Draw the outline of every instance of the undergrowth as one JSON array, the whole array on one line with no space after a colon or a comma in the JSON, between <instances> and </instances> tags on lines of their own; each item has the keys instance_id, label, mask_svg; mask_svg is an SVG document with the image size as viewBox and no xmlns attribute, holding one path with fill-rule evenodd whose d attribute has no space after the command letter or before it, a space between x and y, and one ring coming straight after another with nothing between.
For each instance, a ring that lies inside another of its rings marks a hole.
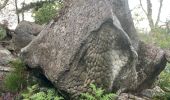
<instances>
[{"instance_id":1,"label":"undergrowth","mask_svg":"<svg viewBox=\"0 0 170 100\"><path fill-rule=\"evenodd\" d=\"M12 92L16 92L21 90L26 84L26 79L24 71L25 70L25 66L23 62L19 59L17 59L15 60L10 62L11 67L12 65L13 70L14 71L12 71L8 74L7 75L5 78L4 83L5 88L9 91Z\"/></svg>"},{"instance_id":2,"label":"undergrowth","mask_svg":"<svg viewBox=\"0 0 170 100\"><path fill-rule=\"evenodd\" d=\"M115 100L117 96L116 94L112 93L105 93L105 91L101 88L97 88L94 84L90 84L90 87L92 91L91 93L82 93L80 97L81 100Z\"/></svg>"},{"instance_id":3,"label":"undergrowth","mask_svg":"<svg viewBox=\"0 0 170 100\"><path fill-rule=\"evenodd\" d=\"M30 86L32 87L27 87L27 90L25 92L21 93L22 99L23 100L64 100L63 97L58 96L58 95L57 91L51 88L40 88L39 85L35 84L37 85Z\"/></svg>"}]
</instances>

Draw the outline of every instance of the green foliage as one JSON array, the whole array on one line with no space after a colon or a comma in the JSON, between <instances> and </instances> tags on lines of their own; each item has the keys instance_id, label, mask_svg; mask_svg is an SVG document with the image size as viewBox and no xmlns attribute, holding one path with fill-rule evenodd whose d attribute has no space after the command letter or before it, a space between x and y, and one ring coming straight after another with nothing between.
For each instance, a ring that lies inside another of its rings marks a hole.
<instances>
[{"instance_id":1,"label":"green foliage","mask_svg":"<svg viewBox=\"0 0 170 100\"><path fill-rule=\"evenodd\" d=\"M170 93L170 64L168 63L165 70L160 74L159 85L164 91L169 91Z\"/></svg>"},{"instance_id":2,"label":"green foliage","mask_svg":"<svg viewBox=\"0 0 170 100\"><path fill-rule=\"evenodd\" d=\"M6 33L5 29L4 29L0 27L0 39L1 41L4 37L5 39Z\"/></svg>"},{"instance_id":3,"label":"green foliage","mask_svg":"<svg viewBox=\"0 0 170 100\"><path fill-rule=\"evenodd\" d=\"M170 100L170 92L164 92L166 93L161 93L154 97L153 100Z\"/></svg>"},{"instance_id":4,"label":"green foliage","mask_svg":"<svg viewBox=\"0 0 170 100\"><path fill-rule=\"evenodd\" d=\"M7 89L8 90L12 92L16 92L21 89L22 84L25 83L25 82L22 76L19 75L15 73L9 73L11 74L7 75L4 82L5 86Z\"/></svg>"},{"instance_id":5,"label":"green foliage","mask_svg":"<svg viewBox=\"0 0 170 100\"><path fill-rule=\"evenodd\" d=\"M43 6L36 11L35 10L33 16L34 18L36 23L41 24L47 23L55 17L53 16L56 16L58 11L61 9L62 5L62 3L58 2L54 3L47 3L43 4Z\"/></svg>"},{"instance_id":6,"label":"green foliage","mask_svg":"<svg viewBox=\"0 0 170 100\"><path fill-rule=\"evenodd\" d=\"M22 74L24 72L25 68L26 68L24 63L21 61L23 60L17 59L8 63L14 68L13 72L20 74Z\"/></svg>"},{"instance_id":7,"label":"green foliage","mask_svg":"<svg viewBox=\"0 0 170 100\"><path fill-rule=\"evenodd\" d=\"M46 89L42 91L39 87L38 85L34 85L30 87L28 87L26 92L21 94L23 98L23 100L63 100L63 98L58 96L56 91L53 89Z\"/></svg>"},{"instance_id":8,"label":"green foliage","mask_svg":"<svg viewBox=\"0 0 170 100\"><path fill-rule=\"evenodd\" d=\"M22 62L22 61L18 59L14 61L12 61L10 62L11 66L15 69L13 71L8 74L5 78L4 85L7 90L12 92L16 92L22 89L22 88L26 83L26 79L24 74L25 66Z\"/></svg>"},{"instance_id":9,"label":"green foliage","mask_svg":"<svg viewBox=\"0 0 170 100\"><path fill-rule=\"evenodd\" d=\"M90 88L92 89L92 93L82 93L80 97L81 100L112 100L116 99L117 95L116 97L116 94L111 93L105 94L103 89L101 88L97 88L94 84L90 84Z\"/></svg>"},{"instance_id":10,"label":"green foliage","mask_svg":"<svg viewBox=\"0 0 170 100\"><path fill-rule=\"evenodd\" d=\"M166 48L170 48L170 34L167 33L166 30L167 29L157 28L153 30L155 31L152 32L152 34L149 34L139 33L139 37L142 38L140 39L147 43L151 43L156 45L164 49Z\"/></svg>"},{"instance_id":11,"label":"green foliage","mask_svg":"<svg viewBox=\"0 0 170 100\"><path fill-rule=\"evenodd\" d=\"M30 87L27 87L27 91L21 94L24 99L25 97L25 100L26 100L31 96L35 93L33 92L36 92L38 89L38 85L37 84Z\"/></svg>"}]
</instances>

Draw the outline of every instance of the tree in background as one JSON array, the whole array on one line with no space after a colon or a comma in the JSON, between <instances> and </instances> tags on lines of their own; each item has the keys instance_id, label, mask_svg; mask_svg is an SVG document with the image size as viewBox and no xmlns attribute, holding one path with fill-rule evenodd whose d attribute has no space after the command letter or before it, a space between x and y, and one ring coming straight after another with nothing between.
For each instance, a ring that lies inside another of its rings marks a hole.
<instances>
[{"instance_id":1,"label":"tree in background","mask_svg":"<svg viewBox=\"0 0 170 100\"><path fill-rule=\"evenodd\" d=\"M20 17L18 12L17 14L18 8L18 0L15 0L15 8L17 17L17 21L19 24L20 21Z\"/></svg>"},{"instance_id":2,"label":"tree in background","mask_svg":"<svg viewBox=\"0 0 170 100\"><path fill-rule=\"evenodd\" d=\"M156 22L154 23L152 16L153 15L152 10L152 4L151 0L146 0L147 2L146 1L147 5L147 10L145 10L142 4L142 2L143 1L139 0L140 1L140 5L143 11L147 17L149 23L150 29L151 27L151 32L153 32L155 28L159 27L158 26L159 20L160 22L160 17L162 6L163 0L158 1L160 2L159 10L157 16Z\"/></svg>"}]
</instances>

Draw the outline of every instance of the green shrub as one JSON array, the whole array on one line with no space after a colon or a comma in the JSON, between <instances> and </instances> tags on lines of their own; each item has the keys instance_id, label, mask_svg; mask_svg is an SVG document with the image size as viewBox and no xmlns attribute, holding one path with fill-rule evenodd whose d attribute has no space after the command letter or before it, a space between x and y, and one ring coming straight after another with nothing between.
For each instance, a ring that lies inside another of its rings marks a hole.
<instances>
[{"instance_id":1,"label":"green shrub","mask_svg":"<svg viewBox=\"0 0 170 100\"><path fill-rule=\"evenodd\" d=\"M109 94L104 93L104 90L101 88L97 88L94 84L90 84L90 88L92 89L92 93L82 93L80 97L81 100L115 100L117 96L118 95L111 93L107 93Z\"/></svg>"},{"instance_id":2,"label":"green shrub","mask_svg":"<svg viewBox=\"0 0 170 100\"><path fill-rule=\"evenodd\" d=\"M11 66L15 69L9 73L5 78L4 83L5 88L9 91L14 92L16 92L22 89L26 84L26 79L24 71L25 70L25 66L22 62L22 61L18 59L14 61L12 61L10 62Z\"/></svg>"},{"instance_id":3,"label":"green shrub","mask_svg":"<svg viewBox=\"0 0 170 100\"><path fill-rule=\"evenodd\" d=\"M170 93L170 64L168 63L164 71L160 74L159 81L159 86L165 91L169 91Z\"/></svg>"},{"instance_id":4,"label":"green shrub","mask_svg":"<svg viewBox=\"0 0 170 100\"><path fill-rule=\"evenodd\" d=\"M7 75L4 82L6 89L12 92L16 92L20 90L21 89L23 84L26 83L26 82L23 77L15 73L11 73Z\"/></svg>"},{"instance_id":5,"label":"green shrub","mask_svg":"<svg viewBox=\"0 0 170 100\"><path fill-rule=\"evenodd\" d=\"M18 59L13 60L15 61L10 61L9 64L14 68L13 72L15 73L22 74L26 68L24 62L23 64L22 60Z\"/></svg>"},{"instance_id":6,"label":"green shrub","mask_svg":"<svg viewBox=\"0 0 170 100\"><path fill-rule=\"evenodd\" d=\"M164 92L166 93L161 93L154 97L153 100L170 100L170 92Z\"/></svg>"},{"instance_id":7,"label":"green shrub","mask_svg":"<svg viewBox=\"0 0 170 100\"><path fill-rule=\"evenodd\" d=\"M38 9L38 11L34 11L33 16L34 18L36 23L41 24L47 23L54 18L55 15L56 17L57 13L62 6L61 7L62 4L58 2L55 3L48 3L44 4L41 8Z\"/></svg>"},{"instance_id":8,"label":"green shrub","mask_svg":"<svg viewBox=\"0 0 170 100\"><path fill-rule=\"evenodd\" d=\"M48 88L43 90L42 91L38 85L34 85L30 87L28 87L26 92L21 94L23 98L23 100L63 100L63 98L57 95L57 93L54 89L50 89Z\"/></svg>"}]
</instances>

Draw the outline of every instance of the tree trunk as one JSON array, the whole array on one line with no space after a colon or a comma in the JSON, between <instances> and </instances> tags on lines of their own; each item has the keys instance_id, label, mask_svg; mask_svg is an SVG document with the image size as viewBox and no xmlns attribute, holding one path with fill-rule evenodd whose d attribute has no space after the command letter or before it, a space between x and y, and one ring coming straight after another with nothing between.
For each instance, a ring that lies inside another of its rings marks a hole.
<instances>
[{"instance_id":1,"label":"tree trunk","mask_svg":"<svg viewBox=\"0 0 170 100\"><path fill-rule=\"evenodd\" d=\"M158 13L157 18L155 25L155 27L157 27L160 20L160 16L162 7L163 0L160 0L160 4Z\"/></svg>"},{"instance_id":2,"label":"tree trunk","mask_svg":"<svg viewBox=\"0 0 170 100\"><path fill-rule=\"evenodd\" d=\"M98 86L102 87L108 91L112 91L114 90L119 92L126 91L140 91L151 86L159 73L163 70L167 61L164 55L165 54L161 49L146 45L139 41L134 27L129 8L127 0L72 0L69 4L64 12L58 19L57 22L51 21L31 43L21 50L21 56L26 63L32 68L41 68L44 72L45 76L59 89L71 94L73 97L79 95L80 93L89 91L89 84L93 83ZM146 65L142 66L143 62ZM152 78L152 80L148 79ZM144 86L144 88L140 87Z\"/></svg>"},{"instance_id":3,"label":"tree trunk","mask_svg":"<svg viewBox=\"0 0 170 100\"><path fill-rule=\"evenodd\" d=\"M20 21L20 17L18 11L18 0L15 0L15 6L17 18L17 22L19 23Z\"/></svg>"},{"instance_id":4,"label":"tree trunk","mask_svg":"<svg viewBox=\"0 0 170 100\"><path fill-rule=\"evenodd\" d=\"M145 10L142 4L142 2L143 1L139 0L140 1L140 5L143 11L146 15L149 23L150 29L151 27L151 32L153 32L156 27L157 27L160 20L160 16L162 7L163 0L160 0L160 4L158 13L156 23L155 21L155 25L152 17L152 5L151 0L147 0L147 11Z\"/></svg>"}]
</instances>

